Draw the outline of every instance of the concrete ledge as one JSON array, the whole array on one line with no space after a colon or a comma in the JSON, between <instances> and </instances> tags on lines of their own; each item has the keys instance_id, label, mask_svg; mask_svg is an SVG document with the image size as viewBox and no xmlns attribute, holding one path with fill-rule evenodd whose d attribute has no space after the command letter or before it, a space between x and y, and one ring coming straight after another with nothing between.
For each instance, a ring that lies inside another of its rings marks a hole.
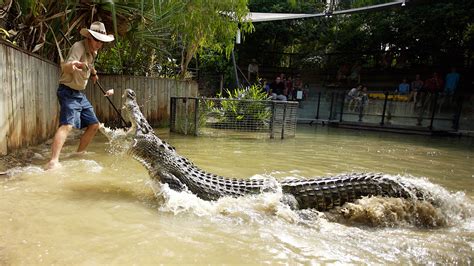
<instances>
[{"instance_id":1,"label":"concrete ledge","mask_svg":"<svg viewBox=\"0 0 474 266\"><path fill-rule=\"evenodd\" d=\"M342 128L346 128L364 130L378 131L398 133L407 134L428 135L447 136L458 136L460 135L458 131L438 130L431 130L427 127L410 126L394 125L383 125L371 123L355 122L331 122L329 125Z\"/></svg>"}]
</instances>

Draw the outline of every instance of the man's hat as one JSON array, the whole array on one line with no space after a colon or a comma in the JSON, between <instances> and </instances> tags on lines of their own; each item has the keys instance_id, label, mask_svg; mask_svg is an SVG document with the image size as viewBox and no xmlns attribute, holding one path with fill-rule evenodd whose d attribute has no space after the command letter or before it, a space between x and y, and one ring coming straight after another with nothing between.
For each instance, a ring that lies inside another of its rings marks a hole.
<instances>
[{"instance_id":1,"label":"man's hat","mask_svg":"<svg viewBox=\"0 0 474 266\"><path fill-rule=\"evenodd\" d=\"M91 23L90 29L84 28L80 29L80 34L85 37L90 38L91 36L96 39L103 42L110 42L114 40L114 36L112 35L107 35L106 31L105 26L102 22L96 22L98 21Z\"/></svg>"}]
</instances>

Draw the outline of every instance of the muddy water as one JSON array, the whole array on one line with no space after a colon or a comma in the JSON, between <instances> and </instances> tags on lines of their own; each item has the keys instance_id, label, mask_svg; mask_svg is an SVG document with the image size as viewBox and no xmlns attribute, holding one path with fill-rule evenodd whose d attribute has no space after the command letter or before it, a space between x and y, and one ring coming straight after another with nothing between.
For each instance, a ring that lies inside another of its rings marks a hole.
<instances>
[{"instance_id":1,"label":"muddy water","mask_svg":"<svg viewBox=\"0 0 474 266\"><path fill-rule=\"evenodd\" d=\"M158 130L160 136L175 146L179 152L207 171L230 177L245 178L273 177L277 179L290 177L307 178L350 172L382 172L392 176L400 176L419 186L432 191L437 204L415 203L398 199L369 198L328 213L312 211L293 211L280 203L278 193L233 199L225 198L215 202L205 202L187 193L177 193L151 182L143 167L119 151L116 146L110 146L103 136L97 135L87 154L78 156L73 153L78 137L71 137L63 151L63 168L45 172L41 168L49 154L49 146L42 146L31 149L24 156L31 162L7 171L7 176L0 177L0 265L60 264L95 264L218 263L312 264L327 263L397 264L414 263L418 264L449 263L471 264L473 259L474 235L474 144L472 139L437 138L340 130L323 127L306 127L300 126L295 139L267 140L240 137L224 138L185 137ZM9 161L0 166L2 172L17 162Z\"/></svg>"}]
</instances>

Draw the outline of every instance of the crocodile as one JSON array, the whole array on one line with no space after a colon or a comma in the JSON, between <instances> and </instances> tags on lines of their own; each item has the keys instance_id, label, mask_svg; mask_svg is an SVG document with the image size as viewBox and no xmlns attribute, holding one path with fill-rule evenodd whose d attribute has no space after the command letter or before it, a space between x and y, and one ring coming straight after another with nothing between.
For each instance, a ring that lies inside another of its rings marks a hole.
<instances>
[{"instance_id":1,"label":"crocodile","mask_svg":"<svg viewBox=\"0 0 474 266\"><path fill-rule=\"evenodd\" d=\"M158 137L140 110L134 90L126 89L123 95L123 109L126 117L131 122L131 126L127 133L132 142L127 152L132 157L143 165L148 171L150 178L168 186L173 190L182 191L187 190L202 199L212 201L227 196L234 197L276 191L280 188L283 195L282 200L294 209L315 209L319 211L326 211L331 209L367 196L397 197L417 199L423 196L418 190L411 185L403 182L396 178L379 173L351 173L325 177L320 177L309 179L286 179L278 181L270 178L252 179L246 179L228 178L207 172L201 169L188 159L178 154L174 147Z\"/></svg>"}]
</instances>

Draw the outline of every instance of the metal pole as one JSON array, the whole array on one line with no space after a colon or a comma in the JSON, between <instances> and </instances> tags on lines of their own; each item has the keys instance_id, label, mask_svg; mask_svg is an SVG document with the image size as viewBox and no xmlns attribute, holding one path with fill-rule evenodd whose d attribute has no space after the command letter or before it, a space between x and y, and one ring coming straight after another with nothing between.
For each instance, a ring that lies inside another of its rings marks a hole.
<instances>
[{"instance_id":1,"label":"metal pole","mask_svg":"<svg viewBox=\"0 0 474 266\"><path fill-rule=\"evenodd\" d=\"M384 124L386 110L388 98L388 93L387 91L383 94L385 94L384 104L383 107L382 118L380 124L381 125L383 126Z\"/></svg>"},{"instance_id":2,"label":"metal pole","mask_svg":"<svg viewBox=\"0 0 474 266\"><path fill-rule=\"evenodd\" d=\"M361 98L361 102L357 103L359 104L359 118L358 122L362 122L363 114L363 110L364 106L363 105L362 100Z\"/></svg>"},{"instance_id":3,"label":"metal pole","mask_svg":"<svg viewBox=\"0 0 474 266\"><path fill-rule=\"evenodd\" d=\"M462 112L462 107L464 100L463 102L462 97L458 97L457 99L458 105L459 106L455 114L453 121L453 129L457 130L455 131L459 130L459 123Z\"/></svg>"},{"instance_id":4,"label":"metal pole","mask_svg":"<svg viewBox=\"0 0 474 266\"><path fill-rule=\"evenodd\" d=\"M194 124L195 126L194 131L194 135L197 136L198 136L198 125L199 109L199 102L200 104L199 98L195 98L195 109Z\"/></svg>"},{"instance_id":5,"label":"metal pole","mask_svg":"<svg viewBox=\"0 0 474 266\"><path fill-rule=\"evenodd\" d=\"M333 91L331 95L331 99L330 110L328 120L331 120L333 114L334 98L335 94Z\"/></svg>"},{"instance_id":6,"label":"metal pole","mask_svg":"<svg viewBox=\"0 0 474 266\"><path fill-rule=\"evenodd\" d=\"M318 94L317 110L316 119L319 119L320 108L321 94L322 94L320 90Z\"/></svg>"},{"instance_id":7,"label":"metal pole","mask_svg":"<svg viewBox=\"0 0 474 266\"><path fill-rule=\"evenodd\" d=\"M124 123L124 128L127 124L126 121L124 119L121 114L115 106L111 100L107 95L106 98L113 108L120 118L123 123ZM99 81L97 80L95 84L97 84L102 92L105 96L106 93Z\"/></svg>"},{"instance_id":8,"label":"metal pole","mask_svg":"<svg viewBox=\"0 0 474 266\"><path fill-rule=\"evenodd\" d=\"M272 101L272 117L270 127L270 138L273 139L274 137L274 132L275 116L275 101Z\"/></svg>"},{"instance_id":9,"label":"metal pole","mask_svg":"<svg viewBox=\"0 0 474 266\"><path fill-rule=\"evenodd\" d=\"M345 93L340 94L342 95L342 102L340 112L340 122L344 121L343 120L344 105L345 103Z\"/></svg>"},{"instance_id":10,"label":"metal pole","mask_svg":"<svg viewBox=\"0 0 474 266\"><path fill-rule=\"evenodd\" d=\"M436 93L438 92L434 93L433 106L431 118L430 125L429 127L430 131L433 129L433 124L436 110L437 104L438 93Z\"/></svg>"},{"instance_id":11,"label":"metal pole","mask_svg":"<svg viewBox=\"0 0 474 266\"><path fill-rule=\"evenodd\" d=\"M188 127L188 97L184 97L183 100L185 104L185 121L184 130L184 134L187 135Z\"/></svg>"},{"instance_id":12,"label":"metal pole","mask_svg":"<svg viewBox=\"0 0 474 266\"><path fill-rule=\"evenodd\" d=\"M286 120L286 115L288 102L285 102L284 104L283 117L282 122L281 139L284 139L284 135Z\"/></svg>"},{"instance_id":13,"label":"metal pole","mask_svg":"<svg viewBox=\"0 0 474 266\"><path fill-rule=\"evenodd\" d=\"M235 58L234 50L233 48L231 55L232 53L232 57L234 69L235 76L237 88L240 88L240 84L238 76L238 73L237 66Z\"/></svg>"},{"instance_id":14,"label":"metal pole","mask_svg":"<svg viewBox=\"0 0 474 266\"><path fill-rule=\"evenodd\" d=\"M172 132L176 132L176 126L175 128L176 118L176 99L175 97L171 97L170 100L170 107L171 111L170 118L170 131Z\"/></svg>"}]
</instances>

